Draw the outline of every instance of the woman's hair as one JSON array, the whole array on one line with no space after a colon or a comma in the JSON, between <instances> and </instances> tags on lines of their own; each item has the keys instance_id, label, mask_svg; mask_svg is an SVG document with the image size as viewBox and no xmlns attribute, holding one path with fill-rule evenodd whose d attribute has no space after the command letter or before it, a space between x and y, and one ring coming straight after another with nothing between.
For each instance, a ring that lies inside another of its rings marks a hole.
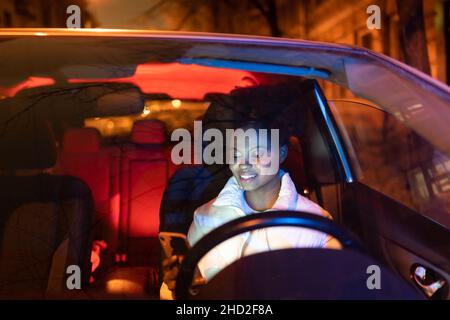
<instances>
[{"instance_id":1,"label":"woman's hair","mask_svg":"<svg viewBox=\"0 0 450 320\"><path fill-rule=\"evenodd\" d=\"M218 95L213 98L210 106L204 117L204 127L213 127L221 129L231 128L235 129L240 128L269 129L279 129L280 146L288 143L290 136L296 134L301 126L301 118L300 116L302 95L300 82L293 83L284 83L273 85L261 85L252 87L240 88L233 90L229 95Z\"/></svg>"}]
</instances>

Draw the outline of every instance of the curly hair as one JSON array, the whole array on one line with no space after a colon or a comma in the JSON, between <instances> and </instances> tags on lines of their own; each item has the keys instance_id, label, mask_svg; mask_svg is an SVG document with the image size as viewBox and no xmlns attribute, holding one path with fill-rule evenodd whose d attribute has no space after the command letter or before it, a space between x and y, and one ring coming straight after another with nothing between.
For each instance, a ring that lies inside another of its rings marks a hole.
<instances>
[{"instance_id":1,"label":"curly hair","mask_svg":"<svg viewBox=\"0 0 450 320\"><path fill-rule=\"evenodd\" d=\"M291 135L298 133L298 128L301 127L301 116L300 118L302 95L302 87L299 82L287 82L274 85L262 85L235 89L231 93L211 96L212 102L203 119L204 126L218 128L223 130L227 128L233 128L279 129L280 143L282 145L287 143Z\"/></svg>"}]
</instances>

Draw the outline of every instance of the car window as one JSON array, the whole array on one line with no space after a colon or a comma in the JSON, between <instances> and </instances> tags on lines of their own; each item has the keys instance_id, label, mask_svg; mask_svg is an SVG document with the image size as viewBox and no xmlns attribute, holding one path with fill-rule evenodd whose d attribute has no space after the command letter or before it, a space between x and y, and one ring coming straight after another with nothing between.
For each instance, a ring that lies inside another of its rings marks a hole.
<instances>
[{"instance_id":1,"label":"car window","mask_svg":"<svg viewBox=\"0 0 450 320\"><path fill-rule=\"evenodd\" d=\"M358 181L413 209L445 226L450 228L450 157L406 126L401 114L392 115L375 106L361 102L346 100L330 100L329 102L350 154L354 169L357 173Z\"/></svg>"}]
</instances>

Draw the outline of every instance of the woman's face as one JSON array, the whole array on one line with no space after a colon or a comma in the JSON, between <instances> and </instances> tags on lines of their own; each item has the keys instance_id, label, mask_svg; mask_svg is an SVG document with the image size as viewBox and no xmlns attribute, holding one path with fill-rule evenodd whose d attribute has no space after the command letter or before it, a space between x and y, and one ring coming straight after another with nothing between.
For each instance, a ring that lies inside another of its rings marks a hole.
<instances>
[{"instance_id":1,"label":"woman's face","mask_svg":"<svg viewBox=\"0 0 450 320\"><path fill-rule=\"evenodd\" d=\"M277 144L275 150L271 150L270 139L258 139L256 135L249 135L247 139L239 139L235 133L234 138L234 145L231 151L233 156L233 162L229 166L233 175L237 180L241 188L247 191L251 191L256 190L264 186L278 178L279 168L280 163L285 159L287 152L287 147L283 145L280 149Z\"/></svg>"}]
</instances>

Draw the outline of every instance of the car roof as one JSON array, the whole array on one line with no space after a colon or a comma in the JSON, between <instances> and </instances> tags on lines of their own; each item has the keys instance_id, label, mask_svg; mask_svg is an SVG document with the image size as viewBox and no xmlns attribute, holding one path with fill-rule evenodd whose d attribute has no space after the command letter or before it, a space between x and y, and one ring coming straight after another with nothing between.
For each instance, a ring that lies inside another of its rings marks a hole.
<instances>
[{"instance_id":1,"label":"car roof","mask_svg":"<svg viewBox=\"0 0 450 320\"><path fill-rule=\"evenodd\" d=\"M200 32L169 31L151 30L111 29L95 28L82 28L78 29L58 28L0 28L0 36L60 36L113 37L138 37L171 39L212 40L224 42L237 42L260 43L275 43L287 45L292 44L301 44L313 46L324 45L339 48L359 48L356 46L344 44L322 42L298 39L282 38L275 37L235 34ZM367 50L363 48L358 49Z\"/></svg>"},{"instance_id":2,"label":"car roof","mask_svg":"<svg viewBox=\"0 0 450 320\"><path fill-rule=\"evenodd\" d=\"M157 40L174 41L178 40L215 43L224 44L231 44L264 45L272 47L291 49L313 49L325 52L332 52L338 54L348 54L363 57L370 60L379 61L390 64L394 68L399 68L425 81L442 90L449 92L448 86L416 69L396 60L384 55L359 46L337 43L322 42L307 40L260 36L235 34L171 31L149 30L112 29L94 28L82 28L78 29L58 28L0 28L0 37L6 38L41 37L61 37L106 38L143 38Z\"/></svg>"}]
</instances>

